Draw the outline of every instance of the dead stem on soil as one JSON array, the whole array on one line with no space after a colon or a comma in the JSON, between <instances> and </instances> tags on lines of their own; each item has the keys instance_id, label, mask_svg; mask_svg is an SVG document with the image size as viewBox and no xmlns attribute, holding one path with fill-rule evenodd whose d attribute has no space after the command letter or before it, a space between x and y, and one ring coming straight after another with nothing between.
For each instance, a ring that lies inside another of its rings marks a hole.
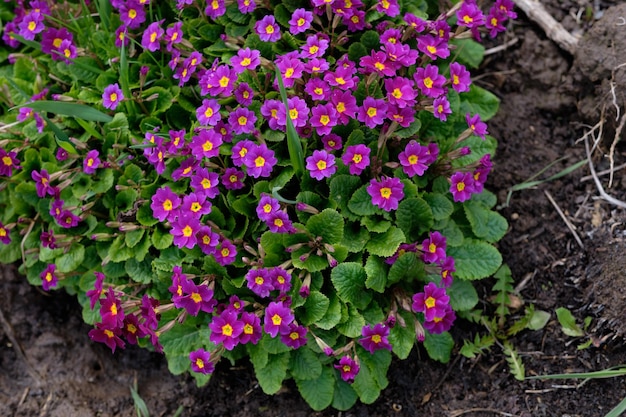
<instances>
[{"instance_id":1,"label":"dead stem on soil","mask_svg":"<svg viewBox=\"0 0 626 417\"><path fill-rule=\"evenodd\" d=\"M12 326L5 316L1 307L0 309L0 322L2 323L2 327L17 355L24 363L26 365L27 371L31 377L35 382L37 386L43 385L42 378L31 364L27 357L25 352L16 337Z\"/></svg>"},{"instance_id":2,"label":"dead stem on soil","mask_svg":"<svg viewBox=\"0 0 626 417\"><path fill-rule=\"evenodd\" d=\"M553 198L549 191L545 190L544 189L544 193L564 222L569 230L571 232L581 249L584 249L584 245L581 239L578 235L575 230L575 226L572 224Z\"/></svg>"},{"instance_id":3,"label":"dead stem on soil","mask_svg":"<svg viewBox=\"0 0 626 417\"><path fill-rule=\"evenodd\" d=\"M622 169L626 168L626 163L617 166L612 169L608 169L595 173L599 177L609 174L613 172L616 172ZM593 179L593 176L589 175L580 178L580 182L585 182Z\"/></svg>"},{"instance_id":4,"label":"dead stem on soil","mask_svg":"<svg viewBox=\"0 0 626 417\"><path fill-rule=\"evenodd\" d=\"M612 187L614 168L614 155L616 146L619 141L622 131L626 122L626 114L624 114L621 119L615 133L614 139L611 145L610 150L609 156L610 164L610 176L609 180L608 189ZM620 108L616 106L618 109ZM619 111L618 114L619 116Z\"/></svg>"},{"instance_id":5,"label":"dead stem on soil","mask_svg":"<svg viewBox=\"0 0 626 417\"><path fill-rule=\"evenodd\" d=\"M515 37L510 40L500 45L490 48L486 50L485 51L483 55L486 56L494 54L505 50L514 45L519 41L519 37Z\"/></svg>"},{"instance_id":6,"label":"dead stem on soil","mask_svg":"<svg viewBox=\"0 0 626 417\"><path fill-rule=\"evenodd\" d=\"M52 401L53 395L51 392L46 399L46 400L40 412L39 417L45 417L48 413L49 408Z\"/></svg>"},{"instance_id":7,"label":"dead stem on soil","mask_svg":"<svg viewBox=\"0 0 626 417\"><path fill-rule=\"evenodd\" d=\"M449 417L457 417L465 414L474 413L478 413L487 412L492 413L503 416L510 417L516 417L519 415L509 413L502 411L490 408L472 408L465 410L454 410L449 413Z\"/></svg>"},{"instance_id":8,"label":"dead stem on soil","mask_svg":"<svg viewBox=\"0 0 626 417\"><path fill-rule=\"evenodd\" d=\"M626 208L626 203L613 197L606 193L596 173L594 165L591 156L591 152L589 146L588 136L586 133L584 136L585 148L589 165L590 171L599 193L601 198L610 203L617 206L622 208ZM598 142L600 138L596 139L596 143Z\"/></svg>"}]
</instances>

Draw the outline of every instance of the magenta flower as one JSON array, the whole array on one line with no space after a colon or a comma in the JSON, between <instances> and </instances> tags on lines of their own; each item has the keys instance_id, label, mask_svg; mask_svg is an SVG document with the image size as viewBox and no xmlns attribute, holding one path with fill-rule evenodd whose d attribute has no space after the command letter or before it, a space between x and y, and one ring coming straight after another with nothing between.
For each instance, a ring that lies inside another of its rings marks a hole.
<instances>
[{"instance_id":1,"label":"magenta flower","mask_svg":"<svg viewBox=\"0 0 626 417\"><path fill-rule=\"evenodd\" d=\"M472 174L474 181L474 193L480 193L484 190L484 185L491 170L493 165L490 159L490 154L486 154L479 160L479 165Z\"/></svg>"},{"instance_id":2,"label":"magenta flower","mask_svg":"<svg viewBox=\"0 0 626 417\"><path fill-rule=\"evenodd\" d=\"M40 235L40 240L43 246L50 249L54 249L57 248L56 239L53 229L50 229L49 232L42 231ZM3 234L1 230L0 233L0 241L2 241Z\"/></svg>"},{"instance_id":3,"label":"magenta flower","mask_svg":"<svg viewBox=\"0 0 626 417\"><path fill-rule=\"evenodd\" d=\"M280 210L272 213L266 221L270 231L274 233L294 233L295 229L285 210Z\"/></svg>"},{"instance_id":4,"label":"magenta flower","mask_svg":"<svg viewBox=\"0 0 626 417\"><path fill-rule=\"evenodd\" d=\"M431 333L434 334L439 334L449 330L452 326L456 318L456 314L449 305L441 314L434 317L432 321L424 321L423 327Z\"/></svg>"},{"instance_id":5,"label":"magenta flower","mask_svg":"<svg viewBox=\"0 0 626 417\"><path fill-rule=\"evenodd\" d=\"M286 126L287 112L295 128L307 126L309 115L309 109L306 103L302 98L296 96L288 99L287 101L289 110L287 111L284 105L281 105L278 109L278 125L284 127Z\"/></svg>"},{"instance_id":6,"label":"magenta flower","mask_svg":"<svg viewBox=\"0 0 626 417\"><path fill-rule=\"evenodd\" d=\"M485 24L485 16L476 4L475 2L464 2L456 13L457 19L457 24L460 26L464 26L470 28L477 28Z\"/></svg>"},{"instance_id":7,"label":"magenta flower","mask_svg":"<svg viewBox=\"0 0 626 417\"><path fill-rule=\"evenodd\" d=\"M253 292L260 297L263 298L269 297L271 291L274 289L272 280L267 269L263 268L249 270L245 277L247 283L247 287Z\"/></svg>"},{"instance_id":8,"label":"magenta flower","mask_svg":"<svg viewBox=\"0 0 626 417\"><path fill-rule=\"evenodd\" d=\"M304 64L304 71L312 75L320 75L327 71L330 67L328 63L325 59L321 58L313 58L309 60Z\"/></svg>"},{"instance_id":9,"label":"magenta flower","mask_svg":"<svg viewBox=\"0 0 626 417\"><path fill-rule=\"evenodd\" d=\"M200 310L208 313L212 313L217 303L217 302L213 297L214 293L206 284L196 285L191 279L181 279L180 284L182 288L182 297L177 293L176 307L185 309L187 313L193 316L197 316Z\"/></svg>"},{"instance_id":10,"label":"magenta flower","mask_svg":"<svg viewBox=\"0 0 626 417\"><path fill-rule=\"evenodd\" d=\"M263 193L256 208L256 212L259 219L263 221L267 221L273 213L277 212L280 208L280 204L278 200L274 198L267 194Z\"/></svg>"},{"instance_id":11,"label":"magenta flower","mask_svg":"<svg viewBox=\"0 0 626 417\"><path fill-rule=\"evenodd\" d=\"M255 345L259 342L262 337L262 329L260 319L256 314L248 312L242 312L240 320L243 324L243 328L242 332L239 336L239 343L244 344L251 343Z\"/></svg>"},{"instance_id":12,"label":"magenta flower","mask_svg":"<svg viewBox=\"0 0 626 417\"><path fill-rule=\"evenodd\" d=\"M243 331L244 323L238 319L237 313L231 310L227 309L217 316L214 316L212 322L208 325L211 330L210 341L216 344L222 343L226 350L232 350L239 342L239 337Z\"/></svg>"},{"instance_id":13,"label":"magenta flower","mask_svg":"<svg viewBox=\"0 0 626 417\"><path fill-rule=\"evenodd\" d=\"M161 26L162 21L158 21L150 24L143 33L142 37L141 44L143 48L149 51L154 52L160 49L160 41L165 33L164 29Z\"/></svg>"},{"instance_id":14,"label":"magenta flower","mask_svg":"<svg viewBox=\"0 0 626 417\"><path fill-rule=\"evenodd\" d=\"M413 295L412 300L413 300L412 307L413 311L423 313L426 321L431 321L437 316L441 317L449 305L450 298L446 293L446 289L437 287L432 281L424 287L424 292L420 292Z\"/></svg>"},{"instance_id":15,"label":"magenta flower","mask_svg":"<svg viewBox=\"0 0 626 417\"><path fill-rule=\"evenodd\" d=\"M43 198L47 195L55 195L55 190L50 185L50 177L48 173L44 168L39 172L33 170L31 173L31 178L35 181L37 194L39 198Z\"/></svg>"},{"instance_id":16,"label":"magenta flower","mask_svg":"<svg viewBox=\"0 0 626 417\"><path fill-rule=\"evenodd\" d=\"M348 355L344 355L339 361L339 363L333 366L340 371L341 377L344 381L348 383L352 383L357 375L360 369L358 362L357 362Z\"/></svg>"},{"instance_id":17,"label":"magenta flower","mask_svg":"<svg viewBox=\"0 0 626 417\"><path fill-rule=\"evenodd\" d=\"M191 142L189 146L192 154L198 161L201 161L203 157L207 158L211 158L219 155L219 150L222 143L222 136L213 129L200 129L197 135L192 136Z\"/></svg>"},{"instance_id":18,"label":"magenta flower","mask_svg":"<svg viewBox=\"0 0 626 417\"><path fill-rule=\"evenodd\" d=\"M162 222L166 220L172 221L177 213L177 208L181 205L181 200L167 185L158 189L151 199L151 204L150 206L153 212L153 216L157 219Z\"/></svg>"},{"instance_id":19,"label":"magenta flower","mask_svg":"<svg viewBox=\"0 0 626 417\"><path fill-rule=\"evenodd\" d=\"M444 85L446 80L444 76L438 73L438 68L434 65L429 64L424 68L418 67L414 75L414 79L418 88L425 96L435 98L445 93Z\"/></svg>"},{"instance_id":20,"label":"magenta flower","mask_svg":"<svg viewBox=\"0 0 626 417\"><path fill-rule=\"evenodd\" d=\"M230 126L235 134L248 134L254 131L257 118L254 112L242 107L238 107L234 112L230 113L228 118L228 122Z\"/></svg>"},{"instance_id":21,"label":"magenta flower","mask_svg":"<svg viewBox=\"0 0 626 417\"><path fill-rule=\"evenodd\" d=\"M387 28L380 36L380 40L381 44L395 44L401 42L402 36L402 31L396 28ZM406 14L405 19L406 21Z\"/></svg>"},{"instance_id":22,"label":"magenta flower","mask_svg":"<svg viewBox=\"0 0 626 417\"><path fill-rule=\"evenodd\" d=\"M238 50L237 55L233 56L230 62L234 70L237 74L241 73L248 69L252 71L256 69L260 64L260 51L256 50L252 50L247 47L242 49Z\"/></svg>"},{"instance_id":23,"label":"magenta flower","mask_svg":"<svg viewBox=\"0 0 626 417\"><path fill-rule=\"evenodd\" d=\"M386 53L389 61L400 67L406 67L414 65L416 62L419 54L417 50L413 49L408 45L403 44L399 43L393 44L385 44L381 47Z\"/></svg>"},{"instance_id":24,"label":"magenta flower","mask_svg":"<svg viewBox=\"0 0 626 417\"><path fill-rule=\"evenodd\" d=\"M259 36L262 41L267 42L274 42L278 41L281 37L280 29L273 15L267 15L257 22L254 27L255 31Z\"/></svg>"},{"instance_id":25,"label":"magenta flower","mask_svg":"<svg viewBox=\"0 0 626 417\"><path fill-rule=\"evenodd\" d=\"M452 88L459 93L468 91L471 83L470 74L466 67L456 62L450 63L450 77Z\"/></svg>"},{"instance_id":26,"label":"magenta flower","mask_svg":"<svg viewBox=\"0 0 626 417\"><path fill-rule=\"evenodd\" d=\"M194 351L190 352L189 357L191 364L191 368L193 372L205 374L212 374L214 371L214 364L211 360L211 353L201 348Z\"/></svg>"},{"instance_id":27,"label":"magenta flower","mask_svg":"<svg viewBox=\"0 0 626 417\"><path fill-rule=\"evenodd\" d=\"M166 49L171 52L173 49L173 45L181 43L183 40L182 21L177 21L172 26L168 27L165 31L164 39L166 43Z\"/></svg>"},{"instance_id":28,"label":"magenta flower","mask_svg":"<svg viewBox=\"0 0 626 417\"><path fill-rule=\"evenodd\" d=\"M219 243L219 236L217 233L213 232L211 228L207 226L201 226L196 235L197 239L197 245L201 248L202 252L208 255L214 255L217 247Z\"/></svg>"},{"instance_id":29,"label":"magenta flower","mask_svg":"<svg viewBox=\"0 0 626 417\"><path fill-rule=\"evenodd\" d=\"M53 60L62 60L62 56L61 45L64 40L68 40L73 44L73 35L65 28L56 29L49 26L42 34L42 38L41 45L42 52L49 54Z\"/></svg>"},{"instance_id":30,"label":"magenta flower","mask_svg":"<svg viewBox=\"0 0 626 417\"><path fill-rule=\"evenodd\" d=\"M389 104L388 107L386 117L392 121L397 123L401 126L406 128L410 126L415 119L414 117L415 111L412 107L399 108L395 105Z\"/></svg>"},{"instance_id":31,"label":"magenta flower","mask_svg":"<svg viewBox=\"0 0 626 417\"><path fill-rule=\"evenodd\" d=\"M222 95L229 98L232 95L234 87L234 83L237 79L237 74L235 70L226 65L219 65L214 71L210 73L208 84L210 85L207 93L215 96Z\"/></svg>"},{"instance_id":32,"label":"magenta flower","mask_svg":"<svg viewBox=\"0 0 626 417\"><path fill-rule=\"evenodd\" d=\"M255 9L256 8L256 4L254 0L237 0L238 8L241 13L244 14L252 13Z\"/></svg>"},{"instance_id":33,"label":"magenta flower","mask_svg":"<svg viewBox=\"0 0 626 417\"><path fill-rule=\"evenodd\" d=\"M400 14L400 8L397 0L379 0L376 7L377 11L390 17L394 17Z\"/></svg>"},{"instance_id":34,"label":"magenta flower","mask_svg":"<svg viewBox=\"0 0 626 417\"><path fill-rule=\"evenodd\" d=\"M446 237L439 232L435 231L429 233L429 238L425 239L422 243L422 260L427 263L436 263L446 258Z\"/></svg>"},{"instance_id":35,"label":"magenta flower","mask_svg":"<svg viewBox=\"0 0 626 417\"><path fill-rule=\"evenodd\" d=\"M125 343L123 341L119 336L121 336L121 328L110 328L106 327L103 323L96 323L95 328L90 330L88 334L90 339L96 342L103 343L109 347L112 350L113 354L118 347L122 349L125 347Z\"/></svg>"},{"instance_id":36,"label":"magenta flower","mask_svg":"<svg viewBox=\"0 0 626 417\"><path fill-rule=\"evenodd\" d=\"M383 349L392 350L392 347L388 340L390 328L381 323L378 323L373 327L366 325L362 328L362 338L358 340L362 346L372 354L377 350Z\"/></svg>"},{"instance_id":37,"label":"magenta flower","mask_svg":"<svg viewBox=\"0 0 626 417\"><path fill-rule=\"evenodd\" d=\"M474 180L472 173L468 172L456 172L450 178L451 182L450 191L453 196L453 200L456 202L462 202L466 201L471 198L472 193L475 191L475 187Z\"/></svg>"},{"instance_id":38,"label":"magenta flower","mask_svg":"<svg viewBox=\"0 0 626 417\"><path fill-rule=\"evenodd\" d=\"M318 101L321 100L327 100L330 96L331 91L330 88L326 82L319 78L311 78L306 82L304 91L314 100Z\"/></svg>"},{"instance_id":39,"label":"magenta flower","mask_svg":"<svg viewBox=\"0 0 626 417\"><path fill-rule=\"evenodd\" d=\"M334 90L331 94L331 100L339 116L339 123L344 125L348 124L351 119L353 119L359 110L356 100L350 91L344 92L338 90Z\"/></svg>"},{"instance_id":40,"label":"magenta flower","mask_svg":"<svg viewBox=\"0 0 626 417\"><path fill-rule=\"evenodd\" d=\"M367 74L375 72L381 76L388 77L396 75L397 66L393 63L388 61L386 52L380 51L376 51L372 50L369 56L367 55L360 58L360 65L363 69L365 74Z\"/></svg>"},{"instance_id":41,"label":"magenta flower","mask_svg":"<svg viewBox=\"0 0 626 417\"><path fill-rule=\"evenodd\" d=\"M291 282L292 278L291 274L287 271L280 267L273 267L269 269L269 278L271 279L273 287L281 293L287 293L291 288Z\"/></svg>"},{"instance_id":42,"label":"magenta flower","mask_svg":"<svg viewBox=\"0 0 626 417\"><path fill-rule=\"evenodd\" d=\"M86 292L86 296L90 301L90 309L93 310L95 306L104 293L103 288L103 284L105 277L104 273L98 272L94 272L96 279L94 283L94 288Z\"/></svg>"},{"instance_id":43,"label":"magenta flower","mask_svg":"<svg viewBox=\"0 0 626 417\"><path fill-rule=\"evenodd\" d=\"M58 278L55 274L56 264L48 264L44 271L40 275L42 282L42 288L44 291L48 291L51 289L56 287L58 283Z\"/></svg>"},{"instance_id":44,"label":"magenta flower","mask_svg":"<svg viewBox=\"0 0 626 417\"><path fill-rule=\"evenodd\" d=\"M193 249L197 242L196 232L200 229L201 225L196 218L186 213L184 213L176 219L172 224L172 228L170 232L174 237L173 242L177 247L181 248L185 247L189 249Z\"/></svg>"},{"instance_id":45,"label":"magenta flower","mask_svg":"<svg viewBox=\"0 0 626 417\"><path fill-rule=\"evenodd\" d=\"M398 208L399 202L404 196L404 190L403 192L404 185L398 178L392 177L384 177L380 182L373 178L367 188L367 192L372 198L372 204L386 211L396 210Z\"/></svg>"},{"instance_id":46,"label":"magenta flower","mask_svg":"<svg viewBox=\"0 0 626 417\"><path fill-rule=\"evenodd\" d=\"M74 215L71 211L67 210L62 210L60 214L55 219L59 225L64 228L72 228L77 226L81 220L79 216Z\"/></svg>"},{"instance_id":47,"label":"magenta flower","mask_svg":"<svg viewBox=\"0 0 626 417\"><path fill-rule=\"evenodd\" d=\"M198 219L200 219L202 215L209 214L211 211L212 206L211 202L206 199L206 195L202 193L191 193L191 194L184 196L181 207L180 212L184 214L188 214Z\"/></svg>"},{"instance_id":48,"label":"magenta flower","mask_svg":"<svg viewBox=\"0 0 626 417\"><path fill-rule=\"evenodd\" d=\"M233 146L232 150L232 154L231 158L234 165L240 167L244 165L244 161L247 155L250 150L257 146L255 143L249 140L243 140L238 142Z\"/></svg>"},{"instance_id":49,"label":"magenta flower","mask_svg":"<svg viewBox=\"0 0 626 417\"><path fill-rule=\"evenodd\" d=\"M354 145L346 147L345 152L341 158L344 164L349 167L349 171L351 175L359 175L369 166L370 162L370 156L371 150L366 146L362 144Z\"/></svg>"},{"instance_id":50,"label":"magenta flower","mask_svg":"<svg viewBox=\"0 0 626 417\"><path fill-rule=\"evenodd\" d=\"M331 176L336 172L337 168L335 164L335 157L324 150L315 150L312 155L306 158L306 168L313 179L314 178L319 181L323 179Z\"/></svg>"},{"instance_id":51,"label":"magenta flower","mask_svg":"<svg viewBox=\"0 0 626 417\"><path fill-rule=\"evenodd\" d=\"M123 92L122 91L117 83L115 83L110 85L105 88L102 96L103 102L104 107L111 110L115 110L119 104L124 98Z\"/></svg>"},{"instance_id":52,"label":"magenta flower","mask_svg":"<svg viewBox=\"0 0 626 417\"><path fill-rule=\"evenodd\" d=\"M234 96L237 101L242 107L246 107L252 104L253 99L254 95L254 92L250 86L246 82L241 82L237 87L234 92Z\"/></svg>"},{"instance_id":53,"label":"magenta flower","mask_svg":"<svg viewBox=\"0 0 626 417\"><path fill-rule=\"evenodd\" d=\"M119 11L119 15L120 19L124 25L131 29L136 29L140 27L142 23L146 21L146 16L145 11L140 3L136 0L128 0L120 6Z\"/></svg>"},{"instance_id":54,"label":"magenta flower","mask_svg":"<svg viewBox=\"0 0 626 417\"><path fill-rule=\"evenodd\" d=\"M387 92L387 98L390 103L400 108L409 107L414 106L418 91L414 90L412 81L403 77L395 77L393 78L387 78L384 80L385 88Z\"/></svg>"},{"instance_id":55,"label":"magenta flower","mask_svg":"<svg viewBox=\"0 0 626 417\"><path fill-rule=\"evenodd\" d=\"M199 194L204 194L207 198L211 199L216 197L219 193L218 185L220 183L219 179L219 175L217 173L208 171L205 167L200 167L195 170L195 174L191 178L190 184L192 189Z\"/></svg>"},{"instance_id":56,"label":"magenta flower","mask_svg":"<svg viewBox=\"0 0 626 417\"><path fill-rule=\"evenodd\" d=\"M327 49L329 45L329 41L323 37L316 34L307 36L305 45L301 46L301 50L300 57L308 59L313 58L319 58L323 56Z\"/></svg>"},{"instance_id":57,"label":"magenta flower","mask_svg":"<svg viewBox=\"0 0 626 417\"><path fill-rule=\"evenodd\" d=\"M45 29L44 20L44 16L41 12L32 11L25 15L19 25L19 35L28 40L34 40L36 35L41 32Z\"/></svg>"},{"instance_id":58,"label":"magenta flower","mask_svg":"<svg viewBox=\"0 0 626 417\"><path fill-rule=\"evenodd\" d=\"M381 99L377 99L368 96L365 99L362 106L358 109L357 118L359 121L364 122L367 127L374 128L384 122L387 109L387 105L385 101Z\"/></svg>"},{"instance_id":59,"label":"magenta flower","mask_svg":"<svg viewBox=\"0 0 626 417\"><path fill-rule=\"evenodd\" d=\"M221 114L219 113L220 105L217 100L213 99L203 99L201 106L197 108L196 113L197 120L199 121L200 125L207 126L215 126L221 119Z\"/></svg>"},{"instance_id":60,"label":"magenta flower","mask_svg":"<svg viewBox=\"0 0 626 417\"><path fill-rule=\"evenodd\" d=\"M352 90L358 84L359 78L354 74L354 70L351 68L339 67L333 72L326 72L323 78L329 85L336 87L344 91Z\"/></svg>"},{"instance_id":61,"label":"magenta flower","mask_svg":"<svg viewBox=\"0 0 626 417\"><path fill-rule=\"evenodd\" d=\"M96 150L90 150L87 154L83 162L83 172L86 174L93 174L99 166L101 162L99 158L99 152Z\"/></svg>"},{"instance_id":62,"label":"magenta flower","mask_svg":"<svg viewBox=\"0 0 626 417\"><path fill-rule=\"evenodd\" d=\"M4 176L11 177L14 169L18 169L22 167L19 166L20 161L17 158L17 152L13 151L6 152L4 149L0 148L0 176Z\"/></svg>"},{"instance_id":63,"label":"magenta flower","mask_svg":"<svg viewBox=\"0 0 626 417\"><path fill-rule=\"evenodd\" d=\"M299 8L294 11L291 18L288 23L290 24L289 30L291 34L296 35L304 32L309 29L313 20L313 13L304 9L305 8Z\"/></svg>"},{"instance_id":64,"label":"magenta flower","mask_svg":"<svg viewBox=\"0 0 626 417\"><path fill-rule=\"evenodd\" d=\"M245 179L245 173L235 168L226 168L221 178L222 183L227 190L237 190L243 188L244 186L243 180Z\"/></svg>"},{"instance_id":65,"label":"magenta flower","mask_svg":"<svg viewBox=\"0 0 626 417\"><path fill-rule=\"evenodd\" d=\"M321 137L321 139L325 150L329 152L341 149L343 145L342 138L338 135L332 133Z\"/></svg>"},{"instance_id":66,"label":"magenta flower","mask_svg":"<svg viewBox=\"0 0 626 417\"><path fill-rule=\"evenodd\" d=\"M158 322L160 319L160 314L157 309L160 304L159 300L151 297L146 294L143 294L142 298L139 312L144 321L144 328L155 330L158 328Z\"/></svg>"},{"instance_id":67,"label":"magenta flower","mask_svg":"<svg viewBox=\"0 0 626 417\"><path fill-rule=\"evenodd\" d=\"M331 133L332 129L338 123L338 115L332 103L327 103L325 104L320 104L313 107L310 121L310 125L315 129L318 135L326 135Z\"/></svg>"},{"instance_id":68,"label":"magenta flower","mask_svg":"<svg viewBox=\"0 0 626 417\"><path fill-rule=\"evenodd\" d=\"M276 337L277 333L284 333L290 331L289 325L293 322L294 318L293 313L289 307L285 306L283 301L276 302L270 302L268 306L265 310L264 323L264 331L272 337Z\"/></svg>"},{"instance_id":69,"label":"magenta flower","mask_svg":"<svg viewBox=\"0 0 626 417\"><path fill-rule=\"evenodd\" d=\"M479 114L472 116L468 113L466 115L466 121L470 130L471 128L472 133L477 136L484 140L486 135L490 133L487 130L487 125L481 121L481 118Z\"/></svg>"},{"instance_id":70,"label":"magenta flower","mask_svg":"<svg viewBox=\"0 0 626 417\"><path fill-rule=\"evenodd\" d=\"M431 59L435 60L438 58L444 59L450 56L450 52L447 40L444 40L438 37L429 34L418 36L418 50L423 53Z\"/></svg>"},{"instance_id":71,"label":"magenta flower","mask_svg":"<svg viewBox=\"0 0 626 417\"><path fill-rule=\"evenodd\" d=\"M226 13L226 6L224 0L211 0L207 2L207 6L205 9L205 14L212 19L216 19Z\"/></svg>"},{"instance_id":72,"label":"magenta flower","mask_svg":"<svg viewBox=\"0 0 626 417\"><path fill-rule=\"evenodd\" d=\"M215 259L219 264L223 266L228 265L234 262L236 258L237 253L235 245L228 240L224 238L221 242L220 246L217 249L214 254Z\"/></svg>"},{"instance_id":73,"label":"magenta flower","mask_svg":"<svg viewBox=\"0 0 626 417\"><path fill-rule=\"evenodd\" d=\"M399 159L404 171L409 177L418 176L422 176L427 169L429 164L433 162L428 152L428 147L420 144L414 140L411 140L399 155Z\"/></svg>"},{"instance_id":74,"label":"magenta flower","mask_svg":"<svg viewBox=\"0 0 626 417\"><path fill-rule=\"evenodd\" d=\"M105 297L100 300L101 307L100 308L100 315L102 319L102 324L108 328L112 329L117 328L122 328L125 314L120 300L116 295L112 287L109 287Z\"/></svg>"},{"instance_id":75,"label":"magenta flower","mask_svg":"<svg viewBox=\"0 0 626 417\"><path fill-rule=\"evenodd\" d=\"M275 61L276 66L280 72L283 79L284 86L287 88L293 87L295 80L301 79L304 67L301 61L296 57L287 57L283 56Z\"/></svg>"},{"instance_id":76,"label":"magenta flower","mask_svg":"<svg viewBox=\"0 0 626 417\"><path fill-rule=\"evenodd\" d=\"M141 338L147 335L147 333L142 324L139 323L139 320L136 314L130 314L125 317L122 329L122 334L125 338L129 344L137 345L138 338Z\"/></svg>"},{"instance_id":77,"label":"magenta flower","mask_svg":"<svg viewBox=\"0 0 626 417\"><path fill-rule=\"evenodd\" d=\"M261 113L268 122L269 128L272 130L278 130L280 127L278 121L278 112L280 108L284 108L284 105L278 100L271 99L264 101L260 109Z\"/></svg>"},{"instance_id":78,"label":"magenta flower","mask_svg":"<svg viewBox=\"0 0 626 417\"><path fill-rule=\"evenodd\" d=\"M174 170L171 175L173 180L177 181L182 178L188 178L192 176L199 165L199 161L194 157L190 157L182 161L179 167Z\"/></svg>"},{"instance_id":79,"label":"magenta flower","mask_svg":"<svg viewBox=\"0 0 626 417\"><path fill-rule=\"evenodd\" d=\"M433 112L434 116L444 122L447 120L447 116L452 113L449 102L446 96L442 95L433 101Z\"/></svg>"},{"instance_id":80,"label":"magenta flower","mask_svg":"<svg viewBox=\"0 0 626 417\"><path fill-rule=\"evenodd\" d=\"M306 337L307 331L306 327L298 325L291 323L288 331L280 334L280 339L283 344L294 349L297 349L307 343L307 339Z\"/></svg>"},{"instance_id":81,"label":"magenta flower","mask_svg":"<svg viewBox=\"0 0 626 417\"><path fill-rule=\"evenodd\" d=\"M348 31L352 32L356 32L365 29L366 25L365 16L365 10L353 10L351 15L349 17L346 13L342 18L342 23L347 26Z\"/></svg>"},{"instance_id":82,"label":"magenta flower","mask_svg":"<svg viewBox=\"0 0 626 417\"><path fill-rule=\"evenodd\" d=\"M254 178L265 177L269 177L275 164L276 165L277 161L272 150L269 150L265 144L261 144L252 148L246 155L244 159L244 163L246 166L248 174Z\"/></svg>"},{"instance_id":83,"label":"magenta flower","mask_svg":"<svg viewBox=\"0 0 626 417\"><path fill-rule=\"evenodd\" d=\"M504 32L506 29L503 24L508 18L507 14L502 10L494 6L490 9L486 19L485 26L489 31L490 38L495 38L500 32Z\"/></svg>"},{"instance_id":84,"label":"magenta flower","mask_svg":"<svg viewBox=\"0 0 626 417\"><path fill-rule=\"evenodd\" d=\"M514 4L512 0L496 0L496 1L492 7L497 8L505 13L506 13L507 17L511 19L516 19L517 15L514 11Z\"/></svg>"},{"instance_id":85,"label":"magenta flower","mask_svg":"<svg viewBox=\"0 0 626 417\"><path fill-rule=\"evenodd\" d=\"M452 283L453 279L452 273L456 271L455 266L455 261L453 257L448 256L440 261L441 271L441 284L446 288L450 287Z\"/></svg>"}]
</instances>

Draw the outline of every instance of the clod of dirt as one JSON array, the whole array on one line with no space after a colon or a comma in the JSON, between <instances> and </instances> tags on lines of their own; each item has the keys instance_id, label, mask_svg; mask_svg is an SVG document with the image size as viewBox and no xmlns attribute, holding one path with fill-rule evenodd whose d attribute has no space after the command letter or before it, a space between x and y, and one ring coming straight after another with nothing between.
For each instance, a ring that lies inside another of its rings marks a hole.
<instances>
[{"instance_id":1,"label":"clod of dirt","mask_svg":"<svg viewBox=\"0 0 626 417\"><path fill-rule=\"evenodd\" d=\"M626 4L621 4L610 8L605 11L602 18L598 20L579 42L574 61L574 68L581 72L578 78L584 89L583 96L578 106L581 115L587 123L594 125L600 120L603 109L605 122L604 127L605 137L610 144L613 140L616 128L619 122L617 105L620 109L620 115L626 113Z\"/></svg>"}]
</instances>

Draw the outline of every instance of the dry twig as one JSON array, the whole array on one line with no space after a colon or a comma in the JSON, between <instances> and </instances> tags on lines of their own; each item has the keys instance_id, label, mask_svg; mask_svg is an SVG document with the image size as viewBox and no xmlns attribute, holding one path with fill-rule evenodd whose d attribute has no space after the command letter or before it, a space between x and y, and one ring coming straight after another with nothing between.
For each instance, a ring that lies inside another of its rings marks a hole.
<instances>
[{"instance_id":1,"label":"dry twig","mask_svg":"<svg viewBox=\"0 0 626 417\"><path fill-rule=\"evenodd\" d=\"M584 245L582 241L576 232L575 228L569 220L565 215L551 195L547 190L544 190L544 193L548 199L552 204L568 228L575 238L579 246L584 250Z\"/></svg>"},{"instance_id":2,"label":"dry twig","mask_svg":"<svg viewBox=\"0 0 626 417\"><path fill-rule=\"evenodd\" d=\"M585 148L589 165L590 171L599 193L601 197L608 202L622 208L626 208L626 203L611 196L606 193L596 173L591 156L588 140L586 135L584 138Z\"/></svg>"},{"instance_id":3,"label":"dry twig","mask_svg":"<svg viewBox=\"0 0 626 417\"><path fill-rule=\"evenodd\" d=\"M540 1L536 0L512 0L527 15L529 19L537 23L544 31L548 37L556 43L563 49L573 55L577 47L578 39L564 29L562 25L553 18Z\"/></svg>"}]
</instances>

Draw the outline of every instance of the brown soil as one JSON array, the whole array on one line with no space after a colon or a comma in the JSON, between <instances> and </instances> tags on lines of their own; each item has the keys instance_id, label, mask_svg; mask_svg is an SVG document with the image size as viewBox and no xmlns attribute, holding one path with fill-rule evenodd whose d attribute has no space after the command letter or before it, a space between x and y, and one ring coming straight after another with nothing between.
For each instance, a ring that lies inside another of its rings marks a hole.
<instances>
[{"instance_id":1,"label":"brown soil","mask_svg":"<svg viewBox=\"0 0 626 417\"><path fill-rule=\"evenodd\" d=\"M607 130L592 158L598 172L610 167L609 153L618 125L610 88L612 80L621 114L626 113L626 82L616 82L626 74L626 66L618 68L626 50L626 26L620 26L620 16L626 17L626 7L607 10L615 1L553 0L544 2L553 16L573 32L584 33L580 46L586 48L574 58L561 51L524 17L513 23L505 41L517 37L519 41L504 51L488 56L475 82L495 92L502 100L501 111L489 124L491 133L501 141L488 188L498 193L502 213L510 221L510 230L499 246L519 288L521 300L553 315L544 330L525 331L510 339L524 361L527 376L596 370L626 363L624 343L626 298L625 211L601 200L585 166L564 177L511 195L508 207L504 207L509 188L524 181L554 161L558 160L541 178L548 177L585 158L584 142L578 140L588 128L602 120L602 107ZM626 379L592 380L580 386L576 380L516 380L510 375L502 350L496 346L487 354L471 361L457 354L463 339L485 331L477 326L460 320L453 333L458 345L450 363L445 365L426 360L427 355L418 349L405 361L394 361L389 375L390 385L374 405L358 405L344 414L331 410L318 413L310 411L289 381L277 396L266 397L259 388L248 362L233 367L221 362L208 386L198 389L189 377L172 377L162 356L133 348L112 355L106 347L92 343L87 336L89 327L82 323L79 306L73 297L61 293L43 294L7 268L0 281L0 416L136 416L129 387L135 383L153 416L173 416L180 406L183 416L418 416L603 416L626 395ZM560 306L571 310L580 324L586 316L592 318L587 337L575 339L564 335L553 311ZM608 175L600 177L606 190L616 198L626 200L626 182L622 169L615 172L612 187L608 188ZM550 194L574 226L584 245L581 249L546 195ZM600 20L576 20L577 11L598 4L605 16ZM617 143L614 153L615 167L626 160L624 145ZM484 300L489 299L493 282L485 282L479 289ZM595 345L581 351L576 347L591 337Z\"/></svg>"}]
</instances>

